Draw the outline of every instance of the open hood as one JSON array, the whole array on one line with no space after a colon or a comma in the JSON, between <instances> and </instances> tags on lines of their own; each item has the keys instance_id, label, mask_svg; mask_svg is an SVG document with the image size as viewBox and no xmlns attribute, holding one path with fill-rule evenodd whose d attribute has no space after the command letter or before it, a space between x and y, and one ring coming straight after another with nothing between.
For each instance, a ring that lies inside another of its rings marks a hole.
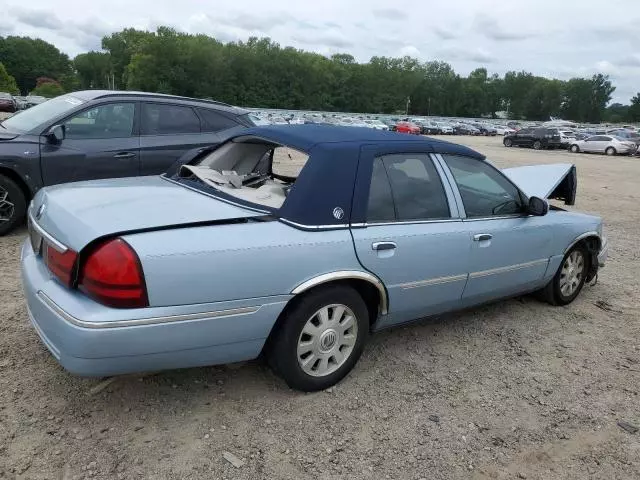
<instances>
[{"instance_id":1,"label":"open hood","mask_svg":"<svg viewBox=\"0 0 640 480\"><path fill-rule=\"evenodd\" d=\"M567 205L574 205L576 196L577 180L576 167L572 164L551 164L547 165L539 165L518 167L503 169L502 172L509 178L529 197L535 196L541 198L562 200Z\"/></svg>"},{"instance_id":2,"label":"open hood","mask_svg":"<svg viewBox=\"0 0 640 480\"><path fill-rule=\"evenodd\" d=\"M235 221L264 214L228 204L157 176L146 176L72 183L45 188L39 191L32 203L30 213L39 226L66 246L79 251L90 242L100 237L135 231L145 231L162 228L173 228L192 225Z\"/></svg>"}]
</instances>

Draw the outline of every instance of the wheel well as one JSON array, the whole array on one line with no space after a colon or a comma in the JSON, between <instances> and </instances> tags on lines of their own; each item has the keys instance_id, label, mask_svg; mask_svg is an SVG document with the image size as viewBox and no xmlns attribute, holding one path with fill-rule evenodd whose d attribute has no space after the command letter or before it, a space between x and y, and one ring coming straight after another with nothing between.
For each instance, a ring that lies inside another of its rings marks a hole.
<instances>
[{"instance_id":1,"label":"wheel well","mask_svg":"<svg viewBox=\"0 0 640 480\"><path fill-rule=\"evenodd\" d=\"M369 322L371 327L378 318L380 307L380 294L377 288L368 281L359 279L341 279L320 284L294 296L287 304L278 317L271 330L263 348L263 352L267 348L274 335L286 317L287 313L300 302L303 301L307 294L330 286L341 285L349 286L358 292L364 301L369 314Z\"/></svg>"},{"instance_id":2,"label":"wheel well","mask_svg":"<svg viewBox=\"0 0 640 480\"><path fill-rule=\"evenodd\" d=\"M590 253L589 262L589 270L587 276L587 282L591 281L597 273L599 267L597 257L601 247L601 239L595 235L591 235L580 240L573 245L572 244L571 250L577 246L583 246Z\"/></svg>"},{"instance_id":3,"label":"wheel well","mask_svg":"<svg viewBox=\"0 0 640 480\"><path fill-rule=\"evenodd\" d=\"M32 196L31 192L29 188L22 178L14 171L8 168L4 167L0 167L0 174L10 179L16 183L21 190L24 196L27 203L31 200Z\"/></svg>"}]
</instances>

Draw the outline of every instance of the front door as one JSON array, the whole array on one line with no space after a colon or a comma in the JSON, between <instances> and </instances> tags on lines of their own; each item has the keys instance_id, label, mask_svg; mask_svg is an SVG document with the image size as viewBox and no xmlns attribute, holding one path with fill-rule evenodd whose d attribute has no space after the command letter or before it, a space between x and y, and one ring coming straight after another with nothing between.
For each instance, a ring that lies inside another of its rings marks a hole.
<instances>
[{"instance_id":1,"label":"front door","mask_svg":"<svg viewBox=\"0 0 640 480\"><path fill-rule=\"evenodd\" d=\"M60 143L52 143L47 137L41 136L41 168L44 185L50 185L85 180L133 176L139 175L139 138L135 129L136 102L118 102L95 106L74 115L64 121L65 137Z\"/></svg>"},{"instance_id":2,"label":"front door","mask_svg":"<svg viewBox=\"0 0 640 480\"><path fill-rule=\"evenodd\" d=\"M441 170L427 153L384 154L374 159L370 180L366 221L364 228L353 228L352 232L357 255L362 265L380 278L387 287L389 299L389 314L382 318L378 327L383 327L453 309L459 303L467 278L467 269L470 252L470 239L465 225L458 216L457 207L450 190L445 190L440 174Z\"/></svg>"},{"instance_id":3,"label":"front door","mask_svg":"<svg viewBox=\"0 0 640 480\"><path fill-rule=\"evenodd\" d=\"M459 191L466 217L464 221L472 242L468 281L463 296L463 304L467 306L527 291L540 286L552 253L553 236L545 217L533 217L524 213L524 197L510 180L489 163L468 157L443 154L442 159L450 171Z\"/></svg>"}]
</instances>

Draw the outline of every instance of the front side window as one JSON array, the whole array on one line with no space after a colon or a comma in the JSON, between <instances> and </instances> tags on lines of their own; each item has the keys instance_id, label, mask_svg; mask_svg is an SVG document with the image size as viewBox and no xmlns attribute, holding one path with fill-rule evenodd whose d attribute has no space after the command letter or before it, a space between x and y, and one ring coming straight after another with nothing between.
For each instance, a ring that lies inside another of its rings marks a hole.
<instances>
[{"instance_id":1,"label":"front side window","mask_svg":"<svg viewBox=\"0 0 640 480\"><path fill-rule=\"evenodd\" d=\"M445 219L451 217L445 192L435 166L427 154L394 154L380 157L374 161L372 177L369 196L368 221L372 222L389 221L392 217L392 213L396 220L400 221Z\"/></svg>"},{"instance_id":2,"label":"front side window","mask_svg":"<svg viewBox=\"0 0 640 480\"><path fill-rule=\"evenodd\" d=\"M93 139L132 137L135 113L135 103L112 103L91 108L71 117L64 122L65 130L65 137L69 139Z\"/></svg>"},{"instance_id":3,"label":"front side window","mask_svg":"<svg viewBox=\"0 0 640 480\"><path fill-rule=\"evenodd\" d=\"M490 165L480 160L462 156L442 154L442 156L451 171L460 192L466 213L469 218L487 217L519 214L523 212L523 205L521 196L517 188L501 173Z\"/></svg>"},{"instance_id":4,"label":"front side window","mask_svg":"<svg viewBox=\"0 0 640 480\"><path fill-rule=\"evenodd\" d=\"M142 105L141 124L141 135L148 135L182 134L197 133L201 132L200 120L192 108L186 106L165 104L145 103Z\"/></svg>"}]
</instances>

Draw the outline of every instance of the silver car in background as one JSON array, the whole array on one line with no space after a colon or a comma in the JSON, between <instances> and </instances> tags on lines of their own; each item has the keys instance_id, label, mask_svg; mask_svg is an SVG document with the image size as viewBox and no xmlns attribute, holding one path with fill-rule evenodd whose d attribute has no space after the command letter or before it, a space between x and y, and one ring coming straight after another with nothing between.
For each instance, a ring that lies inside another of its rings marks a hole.
<instances>
[{"instance_id":1,"label":"silver car in background","mask_svg":"<svg viewBox=\"0 0 640 480\"><path fill-rule=\"evenodd\" d=\"M618 154L632 154L636 152L637 148L635 142L624 140L614 136L606 135L595 135L582 140L575 140L571 145L570 150L575 153L581 152L602 153L612 156Z\"/></svg>"}]
</instances>

